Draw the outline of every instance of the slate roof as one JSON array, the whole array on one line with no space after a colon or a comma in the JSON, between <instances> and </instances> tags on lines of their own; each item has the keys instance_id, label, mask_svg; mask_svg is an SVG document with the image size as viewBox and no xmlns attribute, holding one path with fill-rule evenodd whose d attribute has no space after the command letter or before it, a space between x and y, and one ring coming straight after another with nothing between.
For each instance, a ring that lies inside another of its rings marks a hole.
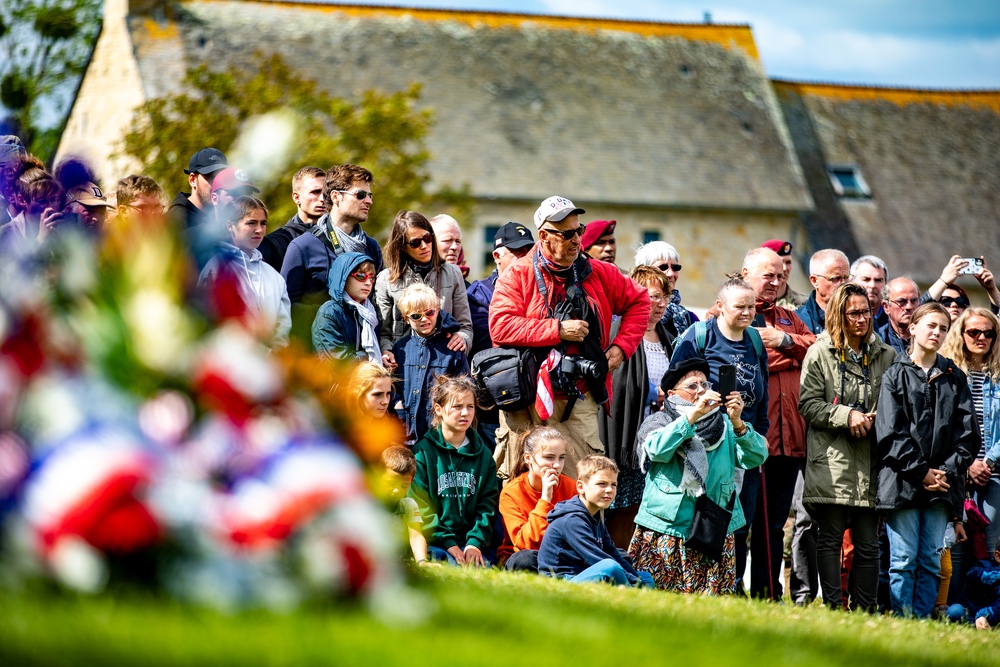
<instances>
[{"instance_id":1,"label":"slate roof","mask_svg":"<svg viewBox=\"0 0 1000 667\"><path fill-rule=\"evenodd\" d=\"M436 122L427 143L432 156L430 171L435 184L469 184L476 198L538 201L554 192L589 202L624 203L662 207L784 212L809 210L812 204L772 87L758 59L749 27L594 20L478 12L462 12L284 2L192 0L168 5L149 17L134 16L129 22L146 93L173 89L178 63L253 63L253 50L277 51L296 68L315 77L324 88L343 96L355 96L365 89L400 90L417 80L423 84L422 102L435 110Z\"/></svg>"},{"instance_id":2,"label":"slate roof","mask_svg":"<svg viewBox=\"0 0 1000 667\"><path fill-rule=\"evenodd\" d=\"M1000 261L1000 91L951 91L902 89L779 81L774 83L817 209L803 216L812 247L840 247L853 259L860 254L874 254L886 261L892 275L907 274L923 284L933 282L952 255L972 256L985 255L997 269ZM827 164L856 164L871 190L871 200L836 197L826 173Z\"/></svg>"}]
</instances>

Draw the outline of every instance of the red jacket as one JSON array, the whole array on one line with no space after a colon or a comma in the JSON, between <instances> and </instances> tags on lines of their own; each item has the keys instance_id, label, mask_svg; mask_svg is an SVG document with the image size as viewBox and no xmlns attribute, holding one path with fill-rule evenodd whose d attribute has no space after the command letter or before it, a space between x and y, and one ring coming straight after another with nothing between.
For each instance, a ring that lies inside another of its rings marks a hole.
<instances>
[{"instance_id":1,"label":"red jacket","mask_svg":"<svg viewBox=\"0 0 1000 667\"><path fill-rule=\"evenodd\" d=\"M529 347L554 347L560 343L558 319L547 317L544 301L536 286L532 257L540 250L538 244L528 255L514 262L497 281L489 312L489 327L494 346ZM626 359L632 355L640 343L648 323L651 306L647 290L619 272L616 266L584 257L584 270L580 273L581 285L591 307L597 314L600 325L601 347L606 350L613 344L622 350ZM614 341L609 340L613 314L621 316L620 328ZM553 292L553 277L540 263L540 268L549 293ZM605 380L609 397L611 393L611 372Z\"/></svg>"},{"instance_id":2,"label":"red jacket","mask_svg":"<svg viewBox=\"0 0 1000 667\"><path fill-rule=\"evenodd\" d=\"M770 425L767 435L769 456L789 456L801 458L805 457L805 423L798 410L801 364L809 347L815 342L816 337L793 311L779 306L768 307L758 299L756 303L757 313L763 315L766 324L788 334L792 341L791 347L775 349L768 347L768 417ZM709 318L718 315L714 307L705 315Z\"/></svg>"}]
</instances>

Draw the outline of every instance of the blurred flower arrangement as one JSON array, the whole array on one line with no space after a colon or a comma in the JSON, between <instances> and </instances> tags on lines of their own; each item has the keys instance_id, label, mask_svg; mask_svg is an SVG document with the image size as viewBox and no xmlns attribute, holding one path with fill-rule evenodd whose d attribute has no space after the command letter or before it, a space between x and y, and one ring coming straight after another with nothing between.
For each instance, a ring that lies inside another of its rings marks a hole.
<instances>
[{"instance_id":1,"label":"blurred flower arrangement","mask_svg":"<svg viewBox=\"0 0 1000 667\"><path fill-rule=\"evenodd\" d=\"M396 435L359 422L345 391L331 390L347 372L292 347L270 351L233 281L219 280L206 296L194 293L195 272L177 232L165 221L130 225L110 220L101 240L65 230L42 247L0 257L0 568L7 585L38 577L75 590L97 593L122 578L167 591L182 599L229 609L258 607L289 608L315 596L348 595L375 601L397 598L402 590L401 544L393 517L371 496L365 468Z\"/></svg>"}]
</instances>

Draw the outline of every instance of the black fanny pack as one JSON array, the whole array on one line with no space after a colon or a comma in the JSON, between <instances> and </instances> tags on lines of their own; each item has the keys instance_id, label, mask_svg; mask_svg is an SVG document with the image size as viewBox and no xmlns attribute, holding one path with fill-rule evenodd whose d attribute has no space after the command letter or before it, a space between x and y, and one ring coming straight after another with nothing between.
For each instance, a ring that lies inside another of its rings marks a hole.
<instances>
[{"instance_id":1,"label":"black fanny pack","mask_svg":"<svg viewBox=\"0 0 1000 667\"><path fill-rule=\"evenodd\" d=\"M694 514L691 526L684 546L697 550L714 562L721 562L725 541L737 494L734 490L726 507L722 507L713 501L705 492L696 499Z\"/></svg>"},{"instance_id":2,"label":"black fanny pack","mask_svg":"<svg viewBox=\"0 0 1000 667\"><path fill-rule=\"evenodd\" d=\"M480 387L480 402L483 407L489 409L494 406L502 410L511 411L527 408L535 402L539 369L538 350L534 348L501 348L484 349L474 355L471 362L471 374Z\"/></svg>"}]
</instances>

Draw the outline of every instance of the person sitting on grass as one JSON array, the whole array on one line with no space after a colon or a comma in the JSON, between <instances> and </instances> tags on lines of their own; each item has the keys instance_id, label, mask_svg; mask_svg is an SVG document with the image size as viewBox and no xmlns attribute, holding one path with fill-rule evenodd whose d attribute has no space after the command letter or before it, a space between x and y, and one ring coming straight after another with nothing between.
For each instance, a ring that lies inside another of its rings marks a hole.
<instances>
[{"instance_id":1,"label":"person sitting on grass","mask_svg":"<svg viewBox=\"0 0 1000 667\"><path fill-rule=\"evenodd\" d=\"M644 421L639 431L640 459L649 462L642 502L635 520L637 526L628 550L636 566L651 571L657 588L684 593L706 593L716 595L734 593L736 585L734 531L746 523L739 500L735 499L720 562L684 545L692 523L697 496L705 494L718 505L726 508L735 490L734 475L736 468L747 469L759 466L766 460L768 452L766 440L742 419L743 400L736 390L724 399L708 383L709 364L702 358L689 358L671 366L662 379L661 388L666 396L662 412L656 412Z\"/></svg>"},{"instance_id":2,"label":"person sitting on grass","mask_svg":"<svg viewBox=\"0 0 1000 667\"><path fill-rule=\"evenodd\" d=\"M474 427L477 385L468 375L456 377L440 376L432 391L433 427L414 446L416 471L410 491L421 509L426 534L430 535L428 552L431 559L475 567L489 567L496 554L487 553L493 533L499 489L492 453L484 444Z\"/></svg>"},{"instance_id":3,"label":"person sitting on grass","mask_svg":"<svg viewBox=\"0 0 1000 667\"><path fill-rule=\"evenodd\" d=\"M992 560L988 558L981 561L966 573L964 594L961 600L948 608L947 615L951 621L973 623L977 629L986 630L996 627L1000 622L1000 540L998 540L993 551Z\"/></svg>"},{"instance_id":4,"label":"person sitting on grass","mask_svg":"<svg viewBox=\"0 0 1000 667\"><path fill-rule=\"evenodd\" d=\"M397 306L412 330L393 345L392 354L397 365L396 372L402 383L402 405L397 414L405 426L408 442L412 442L424 436L430 427L432 419L430 394L437 377L442 375L459 376L469 372L467 357L463 351L450 349L448 345L450 338L458 333L460 325L448 312L441 310L439 298L431 288L420 283L407 287L399 298Z\"/></svg>"},{"instance_id":5,"label":"person sitting on grass","mask_svg":"<svg viewBox=\"0 0 1000 667\"><path fill-rule=\"evenodd\" d=\"M413 453L407 447L397 445L386 448L381 455L381 460L384 470L380 481L386 500L396 502L395 513L406 526L410 548L416 564L428 563L428 543L422 531L423 519L416 501L407 494L415 476L417 464Z\"/></svg>"},{"instance_id":6,"label":"person sitting on grass","mask_svg":"<svg viewBox=\"0 0 1000 667\"><path fill-rule=\"evenodd\" d=\"M521 459L512 472L513 477L500 494L500 511L505 527L504 541L500 549L500 559L508 570L526 570L538 572L538 550L548 524L547 516L557 503L576 497L575 481L562 473L566 458L566 446L562 433L552 427L538 426L525 433L520 440Z\"/></svg>"},{"instance_id":7,"label":"person sitting on grass","mask_svg":"<svg viewBox=\"0 0 1000 667\"><path fill-rule=\"evenodd\" d=\"M609 507L616 495L618 470L617 465L608 457L594 455L583 458L577 465L576 497L557 504L548 516L549 527L544 534L538 555L538 569L540 573L563 578L575 582L590 582L603 581L626 586L654 586L653 577L647 572L638 572L617 550L599 512Z\"/></svg>"},{"instance_id":8,"label":"person sitting on grass","mask_svg":"<svg viewBox=\"0 0 1000 667\"><path fill-rule=\"evenodd\" d=\"M370 297L375 281L375 265L367 255L354 252L348 252L338 256L329 268L328 279L330 299L321 305L312 324L312 339L314 350L323 356L337 359L366 361L382 364L379 342L380 326L376 309Z\"/></svg>"}]
</instances>

